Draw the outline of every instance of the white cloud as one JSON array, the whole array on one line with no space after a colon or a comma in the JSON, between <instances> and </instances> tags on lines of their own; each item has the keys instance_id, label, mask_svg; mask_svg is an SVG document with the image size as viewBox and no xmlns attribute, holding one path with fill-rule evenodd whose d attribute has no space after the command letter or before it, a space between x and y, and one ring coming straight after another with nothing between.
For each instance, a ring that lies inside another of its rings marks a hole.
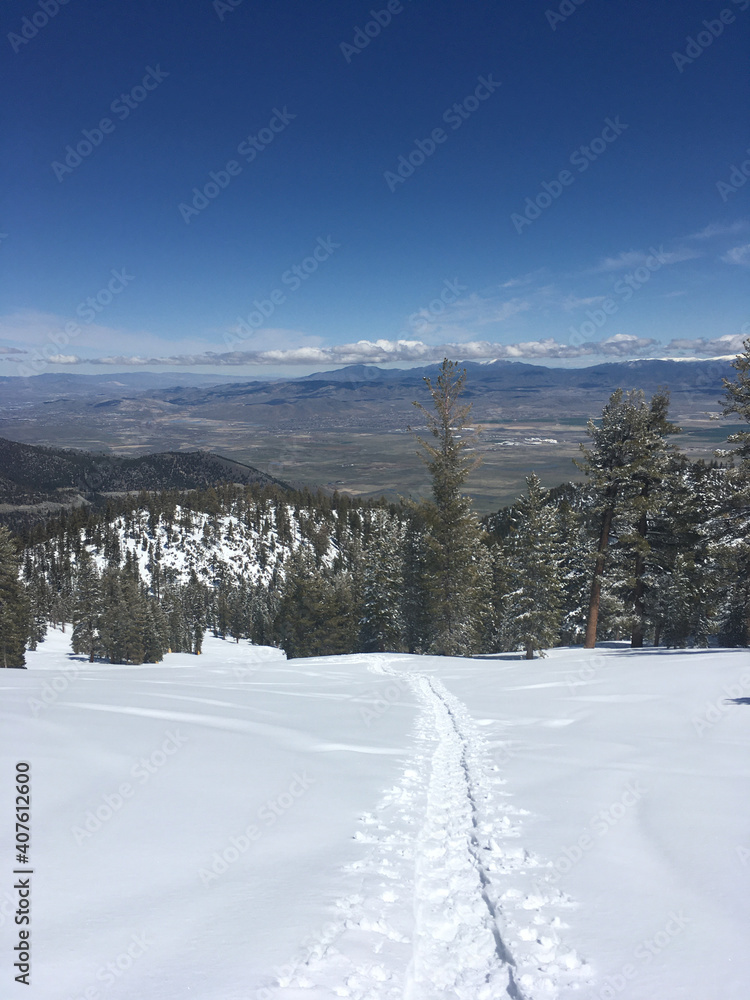
<instances>
[{"instance_id":1,"label":"white cloud","mask_svg":"<svg viewBox=\"0 0 750 1000\"><path fill-rule=\"evenodd\" d=\"M658 341L619 333L600 342L588 342L578 345L561 344L552 338L508 344L482 340L428 344L421 340L361 340L353 343L323 347L304 347L258 351L208 352L204 354L176 355L167 357L115 356L84 360L92 364L114 366L175 366L310 365L380 364L398 362L414 362L429 363L442 360L445 356L467 360L487 360L501 358L575 358L589 356L622 357L651 351Z\"/></svg>"},{"instance_id":2,"label":"white cloud","mask_svg":"<svg viewBox=\"0 0 750 1000\"><path fill-rule=\"evenodd\" d=\"M750 243L744 245L733 247L722 256L722 260L727 263L743 266L750 266Z\"/></svg>"},{"instance_id":3,"label":"white cloud","mask_svg":"<svg viewBox=\"0 0 750 1000\"><path fill-rule=\"evenodd\" d=\"M738 334L729 334L714 338L702 338L692 339L682 338L674 339L667 345L667 349L685 351L712 357L738 354L744 350L743 342L746 335Z\"/></svg>"},{"instance_id":4,"label":"white cloud","mask_svg":"<svg viewBox=\"0 0 750 1000\"><path fill-rule=\"evenodd\" d=\"M75 355L54 354L48 357L47 360L50 364L57 365L72 365L81 363L82 359Z\"/></svg>"},{"instance_id":5,"label":"white cloud","mask_svg":"<svg viewBox=\"0 0 750 1000\"><path fill-rule=\"evenodd\" d=\"M606 296L577 297L573 294L569 294L561 303L562 310L571 311L581 308L597 304L605 301Z\"/></svg>"},{"instance_id":6,"label":"white cloud","mask_svg":"<svg viewBox=\"0 0 750 1000\"><path fill-rule=\"evenodd\" d=\"M661 266L673 264L701 257L701 253L692 248L682 247L669 251L664 251L663 246L651 247L646 251L632 250L623 252L614 257L607 257L600 262L594 270L598 272L608 272L635 268L646 265L648 260L656 257Z\"/></svg>"},{"instance_id":7,"label":"white cloud","mask_svg":"<svg viewBox=\"0 0 750 1000\"><path fill-rule=\"evenodd\" d=\"M514 316L531 308L531 303L521 298L503 299L474 293L448 304L439 299L411 315L408 319L407 328L425 342L463 341L474 338L477 328L505 322Z\"/></svg>"},{"instance_id":8,"label":"white cloud","mask_svg":"<svg viewBox=\"0 0 750 1000\"><path fill-rule=\"evenodd\" d=\"M543 269L538 269L536 270L514 278L512 278L506 281L499 286L501 288L512 288L527 285L529 284L542 273Z\"/></svg>"},{"instance_id":9,"label":"white cloud","mask_svg":"<svg viewBox=\"0 0 750 1000\"><path fill-rule=\"evenodd\" d=\"M730 235L747 229L747 222L740 220L729 224L715 223L708 225L701 230L689 235L687 238L693 240L704 240L726 235Z\"/></svg>"}]
</instances>

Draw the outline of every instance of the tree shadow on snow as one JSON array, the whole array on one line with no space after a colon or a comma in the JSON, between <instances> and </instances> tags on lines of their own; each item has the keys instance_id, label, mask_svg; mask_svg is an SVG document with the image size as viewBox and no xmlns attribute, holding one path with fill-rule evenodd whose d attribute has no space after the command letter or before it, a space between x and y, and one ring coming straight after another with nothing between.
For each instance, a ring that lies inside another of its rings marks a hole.
<instances>
[{"instance_id":1,"label":"tree shadow on snow","mask_svg":"<svg viewBox=\"0 0 750 1000\"><path fill-rule=\"evenodd\" d=\"M739 698L727 699L728 702L739 705L750 705L750 697L741 697Z\"/></svg>"},{"instance_id":2,"label":"tree shadow on snow","mask_svg":"<svg viewBox=\"0 0 750 1000\"><path fill-rule=\"evenodd\" d=\"M510 660L514 661L525 660L525 652L508 652L506 653L484 654L474 654L469 658L483 660ZM539 659L536 654L534 660Z\"/></svg>"}]
</instances>

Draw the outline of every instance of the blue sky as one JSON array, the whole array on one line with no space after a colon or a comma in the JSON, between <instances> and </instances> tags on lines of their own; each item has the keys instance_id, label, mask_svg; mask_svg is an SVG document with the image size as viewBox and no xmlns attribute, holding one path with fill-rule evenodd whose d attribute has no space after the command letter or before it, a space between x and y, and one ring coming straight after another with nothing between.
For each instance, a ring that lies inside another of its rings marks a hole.
<instances>
[{"instance_id":1,"label":"blue sky","mask_svg":"<svg viewBox=\"0 0 750 1000\"><path fill-rule=\"evenodd\" d=\"M750 0L698 0L652 5L599 0L505 3L471 0L300 3L254 0L162 0L157 4L6 0L4 76L6 165L1 221L0 374L147 368L278 375L361 361L410 364L442 358L515 358L567 365L638 356L713 356L737 351L750 330L750 127L747 98Z\"/></svg>"}]
</instances>

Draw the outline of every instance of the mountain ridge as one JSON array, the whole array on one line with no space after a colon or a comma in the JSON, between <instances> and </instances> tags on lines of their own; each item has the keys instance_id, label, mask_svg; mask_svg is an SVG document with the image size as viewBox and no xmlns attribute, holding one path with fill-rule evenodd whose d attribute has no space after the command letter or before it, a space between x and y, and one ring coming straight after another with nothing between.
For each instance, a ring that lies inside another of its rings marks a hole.
<instances>
[{"instance_id":1,"label":"mountain ridge","mask_svg":"<svg viewBox=\"0 0 750 1000\"><path fill-rule=\"evenodd\" d=\"M275 486L283 491L289 489L287 484L249 465L207 451L161 452L135 457L125 457L109 454L25 444L0 437L0 521L12 524L33 522L61 510L83 505L99 505L107 495L127 492L202 489L220 482L235 482L247 485Z\"/></svg>"}]
</instances>

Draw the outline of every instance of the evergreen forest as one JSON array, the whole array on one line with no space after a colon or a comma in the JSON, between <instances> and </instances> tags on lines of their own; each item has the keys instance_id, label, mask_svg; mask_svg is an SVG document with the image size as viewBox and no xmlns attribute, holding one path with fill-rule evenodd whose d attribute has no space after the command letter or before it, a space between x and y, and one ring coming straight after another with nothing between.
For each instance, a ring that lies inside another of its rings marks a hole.
<instances>
[{"instance_id":1,"label":"evergreen forest","mask_svg":"<svg viewBox=\"0 0 750 1000\"><path fill-rule=\"evenodd\" d=\"M204 489L132 493L110 501L104 511L83 507L13 533L0 526L0 666L20 668L51 625L71 631L74 651L92 661L131 664L160 661L168 651L200 654L206 635L284 648L289 657L384 651L461 655L519 651L530 659L555 646L628 639L632 646L749 646L750 640L750 432L737 433L714 462L692 462L671 443L679 429L669 418L669 392L615 391L598 419L590 421L573 480L548 491L532 471L515 504L481 520L473 511L467 485L476 462L465 434L471 408L461 401L467 373L447 359L415 407L423 437L417 437L418 452L430 475L433 495L419 501L358 501L344 495L290 490L278 483L217 483ZM734 363L736 376L724 384L724 411L750 422L750 339Z\"/></svg>"}]
</instances>

